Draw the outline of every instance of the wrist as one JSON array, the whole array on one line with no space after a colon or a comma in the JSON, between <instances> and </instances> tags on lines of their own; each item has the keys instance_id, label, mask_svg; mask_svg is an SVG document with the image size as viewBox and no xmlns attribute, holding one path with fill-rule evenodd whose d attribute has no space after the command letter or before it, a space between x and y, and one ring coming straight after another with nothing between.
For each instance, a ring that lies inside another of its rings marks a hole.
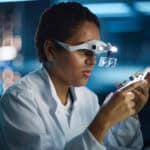
<instances>
[{"instance_id":1,"label":"wrist","mask_svg":"<svg viewBox=\"0 0 150 150\"><path fill-rule=\"evenodd\" d=\"M106 133L111 126L111 122L110 124L108 117L107 119L107 116L104 112L103 110L100 110L96 117L90 126L89 129L91 132L95 137L98 141L102 142L104 138Z\"/></svg>"}]
</instances>

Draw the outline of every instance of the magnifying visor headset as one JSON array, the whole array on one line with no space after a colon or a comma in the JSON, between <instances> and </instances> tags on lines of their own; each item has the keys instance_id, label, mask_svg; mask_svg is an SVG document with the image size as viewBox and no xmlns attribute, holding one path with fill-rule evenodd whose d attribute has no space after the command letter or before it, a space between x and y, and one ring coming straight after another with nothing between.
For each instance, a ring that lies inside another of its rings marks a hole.
<instances>
[{"instance_id":1,"label":"magnifying visor headset","mask_svg":"<svg viewBox=\"0 0 150 150\"><path fill-rule=\"evenodd\" d=\"M84 50L91 51L95 54L108 53L112 53L117 52L117 48L116 47L111 45L110 43L106 43L102 41L98 40L93 40L77 45L70 45L60 41L56 41L56 43L60 45L62 47L70 52L74 52L80 50Z\"/></svg>"},{"instance_id":2,"label":"magnifying visor headset","mask_svg":"<svg viewBox=\"0 0 150 150\"><path fill-rule=\"evenodd\" d=\"M114 52L115 54L118 50L117 47L113 46L109 43L106 43L100 40L90 40L92 41L85 42L81 44L77 45L70 45L60 41L56 41L57 44L66 50L70 52L74 52L80 50L90 51L94 53L92 54L98 55L98 56L103 53L106 53L106 57L102 57L102 55L99 59L98 64L99 67L115 67L117 63L117 58L113 57L112 56Z\"/></svg>"}]
</instances>

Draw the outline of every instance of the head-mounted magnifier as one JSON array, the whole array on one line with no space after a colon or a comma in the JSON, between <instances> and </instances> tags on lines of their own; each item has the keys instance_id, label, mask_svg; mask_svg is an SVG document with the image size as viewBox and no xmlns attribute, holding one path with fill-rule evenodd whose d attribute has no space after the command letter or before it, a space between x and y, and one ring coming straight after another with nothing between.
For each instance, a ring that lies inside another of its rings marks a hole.
<instances>
[{"instance_id":1,"label":"head-mounted magnifier","mask_svg":"<svg viewBox=\"0 0 150 150\"><path fill-rule=\"evenodd\" d=\"M91 51L96 55L103 54L101 53L106 53L106 57L100 57L98 64L98 66L103 67L103 66L108 67L115 67L117 62L117 58L112 57L113 53L116 53L118 51L117 47L113 46L109 43L106 43L102 41L98 40L93 40L77 45L70 45L60 41L56 41L56 43L65 49L70 52L74 52L80 50Z\"/></svg>"}]
</instances>

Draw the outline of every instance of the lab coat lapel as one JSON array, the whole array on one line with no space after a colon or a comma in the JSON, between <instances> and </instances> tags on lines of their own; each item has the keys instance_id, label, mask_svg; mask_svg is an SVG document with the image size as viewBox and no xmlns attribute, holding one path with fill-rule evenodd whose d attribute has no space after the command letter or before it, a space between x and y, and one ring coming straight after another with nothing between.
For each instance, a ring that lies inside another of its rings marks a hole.
<instances>
[{"instance_id":1,"label":"lab coat lapel","mask_svg":"<svg viewBox=\"0 0 150 150\"><path fill-rule=\"evenodd\" d=\"M54 122L55 125L60 129L63 134L64 134L64 131L62 125L61 125L59 120L60 118L62 122L63 122L61 118L61 114L59 112L58 106L56 98L57 98L55 89L54 88L52 84L49 76L47 72L44 67L36 74L36 75L33 80L36 79L38 86L36 87L38 87L40 91L40 95L39 95L43 101L44 102L39 104L42 105L43 105L44 111L46 111L51 114L47 117L50 119L53 118ZM51 125L52 122L47 123L50 125ZM40 90L41 89L43 90Z\"/></svg>"},{"instance_id":2,"label":"lab coat lapel","mask_svg":"<svg viewBox=\"0 0 150 150\"><path fill-rule=\"evenodd\" d=\"M71 132L70 139L75 138L73 137L77 136L83 132L84 132L84 131L86 127L86 125L84 121L83 121L85 116L83 116L82 108L80 107L82 104L82 99L81 101L82 97L80 95L80 89L72 87L70 89L72 97L73 102L72 111L71 117L70 120L70 126Z\"/></svg>"},{"instance_id":3,"label":"lab coat lapel","mask_svg":"<svg viewBox=\"0 0 150 150\"><path fill-rule=\"evenodd\" d=\"M67 119L64 115L64 110L62 109L62 105L58 96L57 95L55 88L51 79L46 70L43 68L46 75L47 73L48 80L46 81L45 79L45 84L47 84L50 86L45 87L45 91L48 92L44 94L50 93L50 95L47 95L46 98L49 97L51 97L51 99L48 99L50 108L50 111L49 111L53 116L53 117L55 120L57 124L65 135L66 137L66 139L69 135L69 126L67 120Z\"/></svg>"}]
</instances>

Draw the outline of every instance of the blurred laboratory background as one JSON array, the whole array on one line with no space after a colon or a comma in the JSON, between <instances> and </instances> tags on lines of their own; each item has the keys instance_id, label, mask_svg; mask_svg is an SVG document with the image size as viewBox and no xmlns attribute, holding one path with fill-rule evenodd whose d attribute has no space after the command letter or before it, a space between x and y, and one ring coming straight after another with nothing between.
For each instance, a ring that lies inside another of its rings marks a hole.
<instances>
[{"instance_id":1,"label":"blurred laboratory background","mask_svg":"<svg viewBox=\"0 0 150 150\"><path fill-rule=\"evenodd\" d=\"M116 53L114 57L117 58L117 62L116 66L108 67L107 66L101 67L95 66L93 73L88 82L86 87L88 87L98 94L100 103L102 103L106 95L111 91L115 91L116 87L116 84L124 80L128 80L130 76L137 72L142 72L150 66L150 0L145 1L141 0L74 0L74 1L82 3L98 16L101 26L101 39L106 42L110 42L113 46L114 44L118 49L118 53ZM46 8L60 2L67 2L72 0L0 0L0 95L10 86L15 82L28 73L42 66L39 62L38 62L34 39L34 35L36 31L36 28L41 12ZM142 130L144 139L144 144L145 148L150 146L150 101L144 109L139 115Z\"/></svg>"}]
</instances>

